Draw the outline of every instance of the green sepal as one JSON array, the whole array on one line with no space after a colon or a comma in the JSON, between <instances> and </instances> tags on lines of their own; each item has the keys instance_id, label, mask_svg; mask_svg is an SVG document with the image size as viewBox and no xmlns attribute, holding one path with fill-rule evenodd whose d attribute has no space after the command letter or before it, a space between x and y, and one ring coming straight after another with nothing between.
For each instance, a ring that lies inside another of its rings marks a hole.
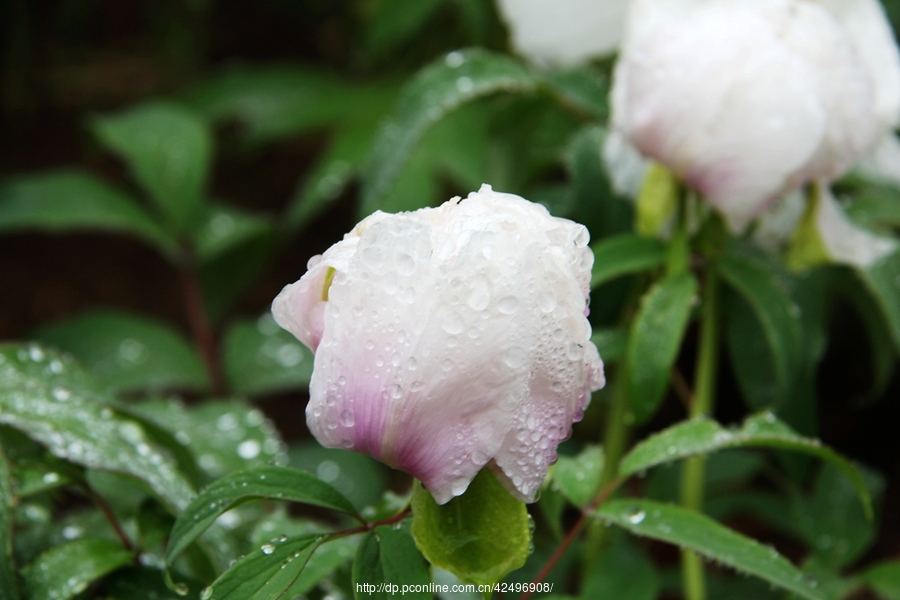
<instances>
[{"instance_id":1,"label":"green sepal","mask_svg":"<svg viewBox=\"0 0 900 600\"><path fill-rule=\"evenodd\" d=\"M675 214L678 205L679 189L678 181L673 173L664 166L658 163L652 163L647 172L637 198L637 208L635 229L638 234L645 237L658 237L660 232Z\"/></svg>"},{"instance_id":2,"label":"green sepal","mask_svg":"<svg viewBox=\"0 0 900 600\"><path fill-rule=\"evenodd\" d=\"M413 515L412 533L418 548L431 564L451 572L463 581L478 584L490 584L498 582L506 575L524 564L531 548L531 525L524 503L512 497L489 469L483 469L470 484L466 492L443 505L437 505L430 492L417 482L411 501Z\"/></svg>"},{"instance_id":3,"label":"green sepal","mask_svg":"<svg viewBox=\"0 0 900 600\"><path fill-rule=\"evenodd\" d=\"M817 185L813 185L807 195L807 203L803 214L792 235L785 257L785 261L790 270L799 271L829 263L830 258L817 226L816 217L821 199L821 188Z\"/></svg>"}]
</instances>

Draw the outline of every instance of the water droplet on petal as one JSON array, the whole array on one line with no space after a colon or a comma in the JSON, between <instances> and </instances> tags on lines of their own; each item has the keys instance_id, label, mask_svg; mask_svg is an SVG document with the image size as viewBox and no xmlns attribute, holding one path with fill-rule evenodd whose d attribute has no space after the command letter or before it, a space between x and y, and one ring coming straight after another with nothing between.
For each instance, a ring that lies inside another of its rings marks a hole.
<instances>
[{"instance_id":1,"label":"water droplet on petal","mask_svg":"<svg viewBox=\"0 0 900 600\"><path fill-rule=\"evenodd\" d=\"M343 410L340 416L340 421L343 426L347 427L351 427L355 424L355 419L353 411L349 410Z\"/></svg>"},{"instance_id":2,"label":"water droplet on petal","mask_svg":"<svg viewBox=\"0 0 900 600\"><path fill-rule=\"evenodd\" d=\"M498 303L498 308L501 313L508 314L514 314L518 310L520 302L518 298L514 296L504 296Z\"/></svg>"}]
</instances>

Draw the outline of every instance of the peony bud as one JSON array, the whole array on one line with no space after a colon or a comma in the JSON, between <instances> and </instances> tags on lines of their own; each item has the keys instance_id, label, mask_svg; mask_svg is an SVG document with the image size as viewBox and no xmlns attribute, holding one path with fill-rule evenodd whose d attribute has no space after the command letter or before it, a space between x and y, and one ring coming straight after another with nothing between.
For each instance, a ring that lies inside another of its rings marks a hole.
<instances>
[{"instance_id":1,"label":"peony bud","mask_svg":"<svg viewBox=\"0 0 900 600\"><path fill-rule=\"evenodd\" d=\"M513 44L521 53L536 63L546 65L567 65L579 63L593 57L607 55L615 51L620 43L628 0L499 0L498 6L503 17L509 26Z\"/></svg>"},{"instance_id":2,"label":"peony bud","mask_svg":"<svg viewBox=\"0 0 900 600\"><path fill-rule=\"evenodd\" d=\"M633 0L612 96L614 128L645 155L668 166L721 211L733 230L740 231L782 193L811 181L831 181L873 149L887 128L895 124L900 106L900 58L877 0L706 0Z\"/></svg>"},{"instance_id":3,"label":"peony bud","mask_svg":"<svg viewBox=\"0 0 900 600\"><path fill-rule=\"evenodd\" d=\"M438 207L391 215L379 211L360 222L343 240L309 262L307 273L297 282L284 288L272 305L276 321L316 352L306 423L322 445L364 452L421 480L441 505L464 492L479 470L488 465L515 497L532 502L556 454L557 445L569 435L572 422L579 421L593 391L604 385L602 362L591 339L586 307L593 256L587 244L589 236L584 226L551 216L544 207L484 186L464 200L454 199Z\"/></svg>"}]
</instances>

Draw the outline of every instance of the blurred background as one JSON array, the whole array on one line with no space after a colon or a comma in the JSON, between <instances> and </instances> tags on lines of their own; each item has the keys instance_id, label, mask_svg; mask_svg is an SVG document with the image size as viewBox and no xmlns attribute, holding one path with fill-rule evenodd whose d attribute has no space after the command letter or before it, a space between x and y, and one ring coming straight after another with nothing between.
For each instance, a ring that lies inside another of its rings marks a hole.
<instances>
[{"instance_id":1,"label":"blurred background","mask_svg":"<svg viewBox=\"0 0 900 600\"><path fill-rule=\"evenodd\" d=\"M189 406L207 394L248 396L276 425L290 451L320 466L326 462L309 443L304 414L312 355L266 317L272 298L304 273L308 258L322 252L375 207L394 212L435 204L477 189L483 182L546 204L553 213L586 222L594 239L631 228L632 206L613 192L589 133L581 134L586 123L604 122L612 59L596 60L585 73L561 73L557 93L491 94L458 108L445 106L382 194L369 193L363 180L377 130L394 111L403 88L420 69L457 49L477 47L513 56L507 30L491 0L40 0L1 0L2 58L0 65L0 207L51 192L66 198L89 197L84 211L63 215L51 202L39 216L0 211L0 340L39 339L73 352L94 374L125 395L175 394ZM866 317L865 300L850 292L828 296L827 345L814 376L817 412L812 428L826 444L882 473L881 526L852 560L857 566L900 555L900 382L889 342ZM187 219L191 226L163 225L164 236L124 209L120 199L153 212L153 194L129 164L129 150L116 140L115 127L182 128L179 119L209 136L207 167L199 166L205 209ZM742 388L730 363L723 360L717 418L731 424L746 414ZM592 298L592 318L598 329L614 325L628 285L612 285ZM370 476L379 480L359 486L376 499L389 480L402 487L405 479L361 459L347 459L347 478ZM738 516L737 528L771 540L792 559L803 556L803 546L778 532ZM684 410L673 392L655 417L639 429L636 438L683 418ZM600 410L594 409L576 429L572 449L601 436ZM678 364L684 373L692 370L695 343L692 331ZM119 207L114 219L90 217L107 203ZM900 1L885 4L897 30ZM675 551L656 548L662 561L675 564Z\"/></svg>"}]
</instances>

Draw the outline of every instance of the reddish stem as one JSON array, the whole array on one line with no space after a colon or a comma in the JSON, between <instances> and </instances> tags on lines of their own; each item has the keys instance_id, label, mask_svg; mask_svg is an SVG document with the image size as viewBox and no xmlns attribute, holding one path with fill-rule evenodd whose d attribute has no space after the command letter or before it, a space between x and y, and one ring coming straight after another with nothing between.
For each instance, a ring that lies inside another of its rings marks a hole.
<instances>
[{"instance_id":1,"label":"reddish stem","mask_svg":"<svg viewBox=\"0 0 900 600\"><path fill-rule=\"evenodd\" d=\"M577 536L584 524L588 515L596 510L621 484L623 479L619 478L612 481L598 493L590 505L583 509L577 521L569 531L564 539L531 582L533 584L541 583L550 573L568 549ZM534 592L532 591L526 591L520 596L518 600L528 600Z\"/></svg>"},{"instance_id":2,"label":"reddish stem","mask_svg":"<svg viewBox=\"0 0 900 600\"><path fill-rule=\"evenodd\" d=\"M208 316L197 272L189 252L185 252L185 258L180 272L180 276L183 296L194 341L200 352L214 395L226 395L226 389L215 337Z\"/></svg>"},{"instance_id":3,"label":"reddish stem","mask_svg":"<svg viewBox=\"0 0 900 600\"><path fill-rule=\"evenodd\" d=\"M82 487L90 498L99 508L111 525L125 548L131 553L136 554L137 550L135 546L131 541L125 532L111 508L104 499L87 486Z\"/></svg>"}]
</instances>

